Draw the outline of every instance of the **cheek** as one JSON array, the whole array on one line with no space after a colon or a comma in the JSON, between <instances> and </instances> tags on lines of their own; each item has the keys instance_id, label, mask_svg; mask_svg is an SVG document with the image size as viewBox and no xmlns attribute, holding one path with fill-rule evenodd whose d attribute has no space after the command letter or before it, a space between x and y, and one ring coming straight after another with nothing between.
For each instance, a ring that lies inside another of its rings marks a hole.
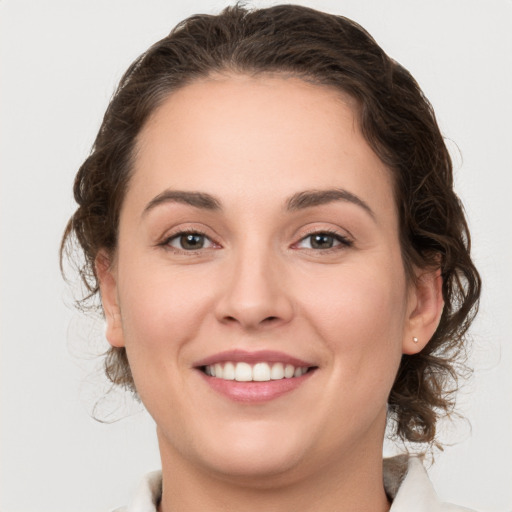
<instances>
[{"instance_id":1,"label":"cheek","mask_svg":"<svg viewBox=\"0 0 512 512\"><path fill-rule=\"evenodd\" d=\"M167 344L173 340L177 340L190 334L197 325L197 317L211 300L208 283L203 276L199 273L191 279L190 273L173 273L158 271L153 268L151 272L138 272L143 275L139 280L135 276L135 272L126 272L130 277L121 286L121 312L124 330L128 338L127 343L131 342L133 336L140 338L136 341L145 344L158 344L163 342Z\"/></svg>"},{"instance_id":2,"label":"cheek","mask_svg":"<svg viewBox=\"0 0 512 512\"><path fill-rule=\"evenodd\" d=\"M364 266L343 269L330 275L328 279L309 282L303 309L307 312L309 322L313 325L327 345L333 362L342 366L345 374L356 375L360 372L372 372L376 377L392 370L392 374L401 356L403 330L407 307L407 298L404 273L399 269L385 272L385 265Z\"/></svg>"},{"instance_id":3,"label":"cheek","mask_svg":"<svg viewBox=\"0 0 512 512\"><path fill-rule=\"evenodd\" d=\"M167 378L175 381L180 375L175 369L185 363L187 343L197 337L201 327L201 320L212 307L213 299L205 277L200 272L192 279L189 273L171 273L165 269L156 270L153 262L151 272L144 271L145 266L126 268L124 274L130 277L120 283L120 305L126 349L132 371L139 393L144 395L144 389L150 386L152 377Z\"/></svg>"}]
</instances>

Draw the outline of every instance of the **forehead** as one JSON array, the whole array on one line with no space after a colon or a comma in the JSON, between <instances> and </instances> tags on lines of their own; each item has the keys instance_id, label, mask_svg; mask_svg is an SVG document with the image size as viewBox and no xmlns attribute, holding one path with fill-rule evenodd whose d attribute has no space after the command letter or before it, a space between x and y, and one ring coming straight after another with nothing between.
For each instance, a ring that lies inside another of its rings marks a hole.
<instances>
[{"instance_id":1,"label":"forehead","mask_svg":"<svg viewBox=\"0 0 512 512\"><path fill-rule=\"evenodd\" d=\"M293 194L302 189L343 187L358 195L374 194L373 201L388 209L391 190L391 180L389 171L370 148L359 130L356 101L332 87L308 83L294 76L216 76L190 84L171 94L155 111L139 135L132 181L129 193L136 187L139 195L155 195L168 188L203 190L228 198L237 196L255 200L258 194L267 200Z\"/></svg>"},{"instance_id":2,"label":"forehead","mask_svg":"<svg viewBox=\"0 0 512 512\"><path fill-rule=\"evenodd\" d=\"M138 148L143 151L148 144L154 147L165 139L168 143L171 130L176 130L172 135L175 140L179 139L180 147L185 150L200 140L205 149L209 146L219 149L229 145L234 155L238 148L247 149L268 141L268 150L278 134L281 143L287 142L291 145L303 140L310 140L316 144L325 139L328 131L335 135L342 129L345 135L360 135L356 114L357 104L353 98L332 87L310 83L296 77L262 74L256 76L236 75L218 75L192 83L175 91L153 112L138 138ZM324 126L320 131L319 122ZM226 135L231 137L228 141Z\"/></svg>"}]
</instances>

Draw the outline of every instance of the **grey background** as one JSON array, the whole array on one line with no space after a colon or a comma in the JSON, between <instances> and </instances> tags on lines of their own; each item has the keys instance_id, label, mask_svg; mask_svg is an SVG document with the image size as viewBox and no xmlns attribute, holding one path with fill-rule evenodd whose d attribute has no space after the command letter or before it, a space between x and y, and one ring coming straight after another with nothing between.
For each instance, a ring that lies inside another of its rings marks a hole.
<instances>
[{"instance_id":1,"label":"grey background","mask_svg":"<svg viewBox=\"0 0 512 512\"><path fill-rule=\"evenodd\" d=\"M0 103L1 355L1 509L5 512L57 512L105 510L126 503L142 473L160 466L152 419L121 395L99 403L99 412L115 409L110 419L125 417L122 421L106 425L90 419L90 413L105 390L96 354L105 349L101 325L85 320L69 307L72 299L59 274L57 253L61 234L73 207L71 190L74 173L87 154L114 86L131 61L188 14L219 11L227 2L208 0L173 2L169 0L1 0L0 5ZM438 456L430 474L442 498L485 511L512 510L512 349L511 344L512 322L512 137L512 2L508 0L325 0L296 2L348 16L363 24L391 56L410 69L432 102L454 159L458 192L465 204L474 240L474 255L485 282L480 316L472 331L475 339L472 362L476 372L461 394L460 410L471 422L456 421L443 427L442 438L454 444ZM270 5L256 0L252 5Z\"/></svg>"}]
</instances>

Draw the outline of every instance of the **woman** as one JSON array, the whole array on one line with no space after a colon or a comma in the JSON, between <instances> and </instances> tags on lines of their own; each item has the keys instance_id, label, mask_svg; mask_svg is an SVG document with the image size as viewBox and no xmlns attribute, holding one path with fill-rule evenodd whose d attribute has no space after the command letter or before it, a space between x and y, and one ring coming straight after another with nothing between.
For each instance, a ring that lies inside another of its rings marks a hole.
<instances>
[{"instance_id":1,"label":"woman","mask_svg":"<svg viewBox=\"0 0 512 512\"><path fill-rule=\"evenodd\" d=\"M382 444L387 423L393 425L400 440L434 444L437 419L452 409L455 367L478 302L480 279L469 255L469 235L461 206L453 191L451 162L431 108L410 73L389 58L360 26L346 19L293 5L250 11L232 6L217 16L196 16L184 21L166 38L154 45L128 69L105 115L91 155L80 168L74 187L78 208L67 226L62 248L76 238L86 259L81 274L93 300L100 293L110 347L105 370L113 383L133 390L156 421L163 473L149 475L128 511L261 510L460 510L437 499L417 458L398 458L382 464Z\"/></svg>"}]
</instances>

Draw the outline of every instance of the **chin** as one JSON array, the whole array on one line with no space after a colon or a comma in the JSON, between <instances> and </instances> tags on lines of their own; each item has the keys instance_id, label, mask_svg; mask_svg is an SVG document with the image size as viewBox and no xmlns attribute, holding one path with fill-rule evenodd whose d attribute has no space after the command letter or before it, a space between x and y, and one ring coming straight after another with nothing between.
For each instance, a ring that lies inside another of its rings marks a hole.
<instances>
[{"instance_id":1,"label":"chin","mask_svg":"<svg viewBox=\"0 0 512 512\"><path fill-rule=\"evenodd\" d=\"M256 488L270 488L279 481L286 480L293 480L292 475L295 475L300 465L301 458L297 451L290 451L286 454L285 451L264 453L261 449L256 450L251 449L237 451L233 449L214 460L207 462L211 470L226 479L249 483Z\"/></svg>"},{"instance_id":2,"label":"chin","mask_svg":"<svg viewBox=\"0 0 512 512\"><path fill-rule=\"evenodd\" d=\"M265 485L266 482L271 483L276 476L294 473L304 459L304 446L309 443L304 443L304 436L302 432L294 432L290 428L284 433L282 426L277 426L271 422L257 422L257 424L248 424L225 426L213 440L210 432L206 433L203 446L194 446L201 451L195 455L200 457L203 466L208 466L210 470L229 478L249 478L254 485Z\"/></svg>"}]
</instances>

